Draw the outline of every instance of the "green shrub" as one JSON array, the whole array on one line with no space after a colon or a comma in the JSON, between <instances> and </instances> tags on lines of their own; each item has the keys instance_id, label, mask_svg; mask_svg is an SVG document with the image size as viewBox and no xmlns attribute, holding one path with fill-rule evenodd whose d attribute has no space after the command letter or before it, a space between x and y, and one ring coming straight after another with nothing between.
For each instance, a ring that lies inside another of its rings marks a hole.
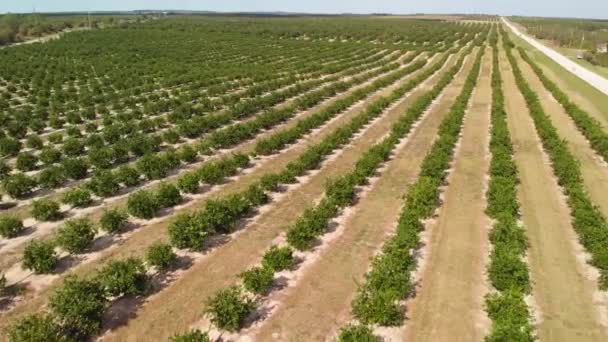
<instances>
[{"instance_id":1,"label":"green shrub","mask_svg":"<svg viewBox=\"0 0 608 342\"><path fill-rule=\"evenodd\" d=\"M24 174L20 173L13 174L15 175L10 175L3 180L3 188L6 193L13 198L21 198L26 195L30 194L37 184L36 180Z\"/></svg>"},{"instance_id":2,"label":"green shrub","mask_svg":"<svg viewBox=\"0 0 608 342\"><path fill-rule=\"evenodd\" d=\"M108 209L110 210L105 210L100 219L100 225L103 230L109 233L113 234L117 233L121 231L125 228L127 221L127 215L123 212L117 209Z\"/></svg>"},{"instance_id":3,"label":"green shrub","mask_svg":"<svg viewBox=\"0 0 608 342\"><path fill-rule=\"evenodd\" d=\"M0 155L6 157L11 156L15 156L21 149L21 144L18 140L11 138L6 137L2 137L1 139L0 137Z\"/></svg>"},{"instance_id":4,"label":"green shrub","mask_svg":"<svg viewBox=\"0 0 608 342\"><path fill-rule=\"evenodd\" d=\"M67 178L73 179L77 180L85 178L87 174L88 165L85 161L79 158L67 158L62 161L62 168L64 171Z\"/></svg>"},{"instance_id":5,"label":"green shrub","mask_svg":"<svg viewBox=\"0 0 608 342\"><path fill-rule=\"evenodd\" d=\"M177 259L177 255L173 251L170 245L157 242L148 248L146 255L146 260L150 265L154 266L160 270L165 270L169 268Z\"/></svg>"},{"instance_id":6,"label":"green shrub","mask_svg":"<svg viewBox=\"0 0 608 342\"><path fill-rule=\"evenodd\" d=\"M23 152L18 154L16 161L16 168L21 171L27 172L28 171L35 170L37 166L38 160L38 158L32 154L28 152Z\"/></svg>"},{"instance_id":7,"label":"green shrub","mask_svg":"<svg viewBox=\"0 0 608 342\"><path fill-rule=\"evenodd\" d=\"M131 167L127 166L121 166L116 172L116 180L122 183L126 186L132 187L140 184L141 182L140 173L135 169Z\"/></svg>"},{"instance_id":8,"label":"green shrub","mask_svg":"<svg viewBox=\"0 0 608 342\"><path fill-rule=\"evenodd\" d=\"M38 157L44 164L49 165L60 161L62 156L61 152L58 150L52 147L46 147L41 150L41 151Z\"/></svg>"},{"instance_id":9,"label":"green shrub","mask_svg":"<svg viewBox=\"0 0 608 342\"><path fill-rule=\"evenodd\" d=\"M147 282L147 277L144 265L140 259L133 258L129 258L124 260L112 261L99 271L97 275L97 280L105 291L110 296L137 295L143 294L146 288Z\"/></svg>"},{"instance_id":10,"label":"green shrub","mask_svg":"<svg viewBox=\"0 0 608 342\"><path fill-rule=\"evenodd\" d=\"M58 166L48 166L38 174L38 184L43 188L50 189L54 189L59 187L65 182L66 178L65 172L62 167Z\"/></svg>"},{"instance_id":11,"label":"green shrub","mask_svg":"<svg viewBox=\"0 0 608 342\"><path fill-rule=\"evenodd\" d=\"M157 214L160 208L160 205L156 196L152 193L144 190L141 190L129 195L127 202L128 213L137 218L150 219L154 218Z\"/></svg>"},{"instance_id":12,"label":"green shrub","mask_svg":"<svg viewBox=\"0 0 608 342\"><path fill-rule=\"evenodd\" d=\"M239 330L242 326L244 320L248 315L252 313L255 308L255 303L244 295L242 289L236 286L232 286L224 290L221 290L209 299L206 304L207 308L206 312L210 317L211 322L221 329L234 332Z\"/></svg>"},{"instance_id":13,"label":"green shrub","mask_svg":"<svg viewBox=\"0 0 608 342\"><path fill-rule=\"evenodd\" d=\"M201 249L207 237L211 232L205 229L198 217L187 214L180 214L169 224L168 231L171 244L177 248L187 248L195 250Z\"/></svg>"},{"instance_id":14,"label":"green shrub","mask_svg":"<svg viewBox=\"0 0 608 342\"><path fill-rule=\"evenodd\" d=\"M175 335L171 337L171 341L174 342L209 342L211 341L207 332L202 332L199 330L193 330L186 333Z\"/></svg>"},{"instance_id":15,"label":"green shrub","mask_svg":"<svg viewBox=\"0 0 608 342\"><path fill-rule=\"evenodd\" d=\"M158 204L161 208L166 208L174 206L180 203L183 200L179 191L174 185L167 183L161 183L156 191L156 200Z\"/></svg>"},{"instance_id":16,"label":"green shrub","mask_svg":"<svg viewBox=\"0 0 608 342\"><path fill-rule=\"evenodd\" d=\"M180 160L186 163L192 163L196 161L197 157L197 153L195 149L189 145L185 145L178 149L177 154Z\"/></svg>"},{"instance_id":17,"label":"green shrub","mask_svg":"<svg viewBox=\"0 0 608 342\"><path fill-rule=\"evenodd\" d=\"M77 340L85 340L99 332L102 325L103 314L107 305L107 301L102 286L97 282L89 280L75 278L71 276L64 281L63 285L54 291L50 297L49 304L51 311L57 318L61 326L72 336Z\"/></svg>"},{"instance_id":18,"label":"green shrub","mask_svg":"<svg viewBox=\"0 0 608 342\"><path fill-rule=\"evenodd\" d=\"M339 342L378 342L379 338L375 336L370 328L364 325L349 324L345 327L341 329L340 334L337 340Z\"/></svg>"},{"instance_id":19,"label":"green shrub","mask_svg":"<svg viewBox=\"0 0 608 342\"><path fill-rule=\"evenodd\" d=\"M256 294L262 294L266 292L272 283L274 274L272 269L261 267L255 267L251 269L240 274L240 276L243 281L244 286L247 290L252 292Z\"/></svg>"},{"instance_id":20,"label":"green shrub","mask_svg":"<svg viewBox=\"0 0 608 342\"><path fill-rule=\"evenodd\" d=\"M80 208L89 207L92 203L91 193L86 189L78 187L69 190L64 193L62 200L63 204L68 204L74 207Z\"/></svg>"},{"instance_id":21,"label":"green shrub","mask_svg":"<svg viewBox=\"0 0 608 342\"><path fill-rule=\"evenodd\" d=\"M31 135L27 138L26 142L26 146L29 148L34 149L41 149L44 145L44 143L40 136L36 135Z\"/></svg>"},{"instance_id":22,"label":"green shrub","mask_svg":"<svg viewBox=\"0 0 608 342\"><path fill-rule=\"evenodd\" d=\"M136 165L137 170L143 174L148 180L152 180L165 178L170 168L166 161L158 156L153 154L147 154L137 160Z\"/></svg>"},{"instance_id":23,"label":"green shrub","mask_svg":"<svg viewBox=\"0 0 608 342\"><path fill-rule=\"evenodd\" d=\"M22 221L16 217L12 216L5 216L0 216L0 236L7 238L12 238L17 236L23 231L24 227Z\"/></svg>"},{"instance_id":24,"label":"green shrub","mask_svg":"<svg viewBox=\"0 0 608 342\"><path fill-rule=\"evenodd\" d=\"M75 254L84 252L87 249L92 246L96 234L96 230L88 219L84 218L79 219L74 219L66 221L63 227L61 227L57 233L57 244L70 253Z\"/></svg>"},{"instance_id":25,"label":"green shrub","mask_svg":"<svg viewBox=\"0 0 608 342\"><path fill-rule=\"evenodd\" d=\"M32 206L31 213L32 217L40 221L53 221L61 219L63 215L59 212L60 207L58 203L52 200L48 199L40 199L32 202Z\"/></svg>"},{"instance_id":26,"label":"green shrub","mask_svg":"<svg viewBox=\"0 0 608 342\"><path fill-rule=\"evenodd\" d=\"M54 244L50 242L33 240L27 244L24 250L22 263L22 267L39 274L46 274L51 273L55 270L58 260L58 258L54 248Z\"/></svg>"},{"instance_id":27,"label":"green shrub","mask_svg":"<svg viewBox=\"0 0 608 342\"><path fill-rule=\"evenodd\" d=\"M526 303L522 294L516 290L508 290L504 292L492 294L486 297L486 310L493 323L490 333L485 339L489 342L512 341L531 342L535 341L530 314Z\"/></svg>"},{"instance_id":28,"label":"green shrub","mask_svg":"<svg viewBox=\"0 0 608 342\"><path fill-rule=\"evenodd\" d=\"M198 176L195 172L188 172L180 176L177 180L177 186L180 191L187 193L193 194L198 192L200 180Z\"/></svg>"},{"instance_id":29,"label":"green shrub","mask_svg":"<svg viewBox=\"0 0 608 342\"><path fill-rule=\"evenodd\" d=\"M292 249L287 246L280 248L274 245L264 254L262 262L263 267L275 271L273 272L278 272L284 270L293 268L295 262Z\"/></svg>"},{"instance_id":30,"label":"green shrub","mask_svg":"<svg viewBox=\"0 0 608 342\"><path fill-rule=\"evenodd\" d=\"M14 342L55 342L66 341L62 334L61 327L56 324L52 315L31 314L20 319L16 324L12 326L8 332L9 341Z\"/></svg>"},{"instance_id":31,"label":"green shrub","mask_svg":"<svg viewBox=\"0 0 608 342\"><path fill-rule=\"evenodd\" d=\"M106 170L98 170L94 175L88 184L88 186L97 196L104 197L110 197L116 195L120 191L120 187L116 178L110 171Z\"/></svg>"}]
</instances>

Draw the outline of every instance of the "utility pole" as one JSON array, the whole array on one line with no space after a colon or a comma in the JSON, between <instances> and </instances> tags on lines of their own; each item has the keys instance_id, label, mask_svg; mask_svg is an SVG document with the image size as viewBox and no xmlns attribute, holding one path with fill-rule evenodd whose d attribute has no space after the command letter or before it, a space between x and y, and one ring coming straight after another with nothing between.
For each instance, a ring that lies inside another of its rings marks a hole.
<instances>
[{"instance_id":1,"label":"utility pole","mask_svg":"<svg viewBox=\"0 0 608 342\"><path fill-rule=\"evenodd\" d=\"M90 11L88 11L87 18L88 18L88 22L89 30L93 29L92 28L91 26Z\"/></svg>"}]
</instances>

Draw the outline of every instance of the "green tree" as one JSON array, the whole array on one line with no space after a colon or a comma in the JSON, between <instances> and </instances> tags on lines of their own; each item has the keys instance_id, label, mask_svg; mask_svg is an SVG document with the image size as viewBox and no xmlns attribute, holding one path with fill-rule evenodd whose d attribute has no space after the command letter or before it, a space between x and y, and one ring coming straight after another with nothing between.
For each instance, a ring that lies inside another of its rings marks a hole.
<instances>
[{"instance_id":1,"label":"green tree","mask_svg":"<svg viewBox=\"0 0 608 342\"><path fill-rule=\"evenodd\" d=\"M38 161L38 158L29 152L23 152L18 154L16 161L16 167L18 170L26 172L29 171L36 169Z\"/></svg>"},{"instance_id":2,"label":"green tree","mask_svg":"<svg viewBox=\"0 0 608 342\"><path fill-rule=\"evenodd\" d=\"M109 233L115 234L121 231L125 228L127 221L127 215L123 211L116 209L105 210L100 220L100 225L103 230Z\"/></svg>"},{"instance_id":3,"label":"green tree","mask_svg":"<svg viewBox=\"0 0 608 342\"><path fill-rule=\"evenodd\" d=\"M40 221L53 221L61 219L62 215L59 211L60 207L58 203L52 200L43 198L43 199L32 201L31 216Z\"/></svg>"},{"instance_id":4,"label":"green tree","mask_svg":"<svg viewBox=\"0 0 608 342\"><path fill-rule=\"evenodd\" d=\"M141 190L129 195L127 202L128 213L138 218L151 219L155 217L160 209L160 205L156 196L152 193L144 190Z\"/></svg>"},{"instance_id":5,"label":"green tree","mask_svg":"<svg viewBox=\"0 0 608 342\"><path fill-rule=\"evenodd\" d=\"M57 318L62 327L78 340L84 340L94 335L99 332L101 328L103 315L107 302L102 286L98 282L74 277L68 277L60 288L56 289L49 299L49 304L51 311Z\"/></svg>"},{"instance_id":6,"label":"green tree","mask_svg":"<svg viewBox=\"0 0 608 342\"><path fill-rule=\"evenodd\" d=\"M151 245L148 249L146 253L146 261L151 265L156 267L160 270L165 270L169 268L177 259L177 255L173 251L170 245L158 242Z\"/></svg>"},{"instance_id":7,"label":"green tree","mask_svg":"<svg viewBox=\"0 0 608 342\"><path fill-rule=\"evenodd\" d=\"M240 329L246 317L254 311L255 307L255 303L244 295L242 289L236 286L234 286L221 290L209 299L206 304L207 309L206 314L210 316L211 322L221 329L234 332Z\"/></svg>"},{"instance_id":8,"label":"green tree","mask_svg":"<svg viewBox=\"0 0 608 342\"><path fill-rule=\"evenodd\" d=\"M255 267L240 274L240 277L243 281L244 286L247 290L252 292L256 294L262 294L266 292L272 283L274 274L273 270L268 268L262 267Z\"/></svg>"},{"instance_id":9,"label":"green tree","mask_svg":"<svg viewBox=\"0 0 608 342\"><path fill-rule=\"evenodd\" d=\"M179 189L181 191L192 194L198 192L200 184L200 180L196 172L188 172L180 176L177 180L177 186Z\"/></svg>"},{"instance_id":10,"label":"green tree","mask_svg":"<svg viewBox=\"0 0 608 342\"><path fill-rule=\"evenodd\" d=\"M0 236L7 238L12 238L18 236L22 232L24 228L23 224L21 220L14 216L9 216L5 215L0 217Z\"/></svg>"},{"instance_id":11,"label":"green tree","mask_svg":"<svg viewBox=\"0 0 608 342\"><path fill-rule=\"evenodd\" d=\"M128 258L124 260L116 260L109 263L98 273L97 278L102 287L109 296L138 295L143 294L146 288L147 282L147 277L145 268L143 263L140 259L134 258Z\"/></svg>"},{"instance_id":12,"label":"green tree","mask_svg":"<svg viewBox=\"0 0 608 342\"><path fill-rule=\"evenodd\" d=\"M96 230L88 218L82 218L78 219L67 220L63 227L61 227L57 233L57 244L70 253L75 254L82 253L92 245L96 234Z\"/></svg>"},{"instance_id":13,"label":"green tree","mask_svg":"<svg viewBox=\"0 0 608 342\"><path fill-rule=\"evenodd\" d=\"M263 256L262 265L266 268L270 269L276 272L292 268L295 262L292 249L287 246L280 248L274 244Z\"/></svg>"},{"instance_id":14,"label":"green tree","mask_svg":"<svg viewBox=\"0 0 608 342\"><path fill-rule=\"evenodd\" d=\"M167 183L162 182L156 192L156 198L158 205L162 208L166 208L174 206L178 204L182 201L182 197L178 189L174 185Z\"/></svg>"},{"instance_id":15,"label":"green tree","mask_svg":"<svg viewBox=\"0 0 608 342\"><path fill-rule=\"evenodd\" d=\"M172 342L209 342L211 341L207 332L202 332L199 330L192 330L190 331L182 334L174 335L171 339Z\"/></svg>"},{"instance_id":16,"label":"green tree","mask_svg":"<svg viewBox=\"0 0 608 342\"><path fill-rule=\"evenodd\" d=\"M91 193L85 188L78 187L69 190L64 193L62 200L63 203L68 204L74 207L80 208L89 207L92 203Z\"/></svg>"},{"instance_id":17,"label":"green tree","mask_svg":"<svg viewBox=\"0 0 608 342\"><path fill-rule=\"evenodd\" d=\"M20 173L16 173L5 178L3 182L3 188L6 193L13 198L21 198L26 195L30 194L37 184L36 180L24 174Z\"/></svg>"},{"instance_id":18,"label":"green tree","mask_svg":"<svg viewBox=\"0 0 608 342\"><path fill-rule=\"evenodd\" d=\"M60 326L56 324L53 316L46 314L32 314L20 319L16 324L12 326L8 332L9 341L14 342L58 342L69 341L63 335Z\"/></svg>"},{"instance_id":19,"label":"green tree","mask_svg":"<svg viewBox=\"0 0 608 342\"><path fill-rule=\"evenodd\" d=\"M27 244L24 250L22 263L22 267L40 274L46 274L51 273L55 270L58 260L54 245L52 242L32 240L31 242Z\"/></svg>"}]
</instances>

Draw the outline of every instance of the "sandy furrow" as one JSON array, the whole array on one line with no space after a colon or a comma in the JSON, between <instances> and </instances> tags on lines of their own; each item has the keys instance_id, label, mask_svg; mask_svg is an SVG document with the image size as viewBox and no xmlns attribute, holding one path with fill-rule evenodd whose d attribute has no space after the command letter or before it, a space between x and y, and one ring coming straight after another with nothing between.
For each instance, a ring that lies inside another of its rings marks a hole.
<instances>
[{"instance_id":1,"label":"sandy furrow","mask_svg":"<svg viewBox=\"0 0 608 342\"><path fill-rule=\"evenodd\" d=\"M248 140L230 149L218 151L211 157L188 165L172 172L170 176L160 180L145 182L136 188L152 190L162 182L175 182L177 178L186 172L197 168L210 159L217 159L228 155L233 152L252 153L257 142L270 136L278 131L291 128L297 124L299 120L304 119L327 107L336 101L350 95L355 91L370 84L388 73L384 73L331 98L327 99L316 106L298 113L291 119L259 134L253 139ZM17 237L10 240L0 239L0 269L5 270L19 260L26 242L38 237L45 237L64 221L57 222L42 222L37 224L37 228L30 234ZM101 200L97 206L93 206L83 209L72 209L69 217L87 215L94 220L98 220L103 212L103 209L124 207L130 191L123 190L120 195ZM378 93L384 94L388 91L382 90L353 107L353 110L364 103L369 103L370 99L379 97ZM403 78L407 80L421 71L417 71ZM418 61L427 54L423 54L413 60L412 64ZM392 85L385 88L392 90L397 86ZM333 119L339 121L343 114ZM258 161L263 162L271 156ZM285 102L277 106L285 106ZM291 103L290 99L287 103Z\"/></svg>"},{"instance_id":2,"label":"sandy furrow","mask_svg":"<svg viewBox=\"0 0 608 342\"><path fill-rule=\"evenodd\" d=\"M423 248L424 260L420 273L421 280L416 286L416 295L407 305L407 319L404 332L404 339L410 341L481 341L489 329L489 322L483 310L483 297L488 291L484 276L488 250L488 232L489 220L485 214L485 201L486 181L489 164L488 148L489 140L489 121L491 101L491 53L486 53L482 60L481 70L477 86L473 92L465 117L461 140L457 149L451 172L447 179L448 185L443 195L443 203L438 217L427 226L428 235Z\"/></svg>"},{"instance_id":3,"label":"sandy furrow","mask_svg":"<svg viewBox=\"0 0 608 342\"><path fill-rule=\"evenodd\" d=\"M178 208L179 212L190 212L197 209L206 199L213 196L229 194L244 190L250 185L258 180L261 176L270 172L276 172L284 168L290 162L294 160L311 144L317 143L336 129L349 121L370 103L382 96L387 95L399 84L408 80L411 76L403 79L358 103L344 113L338 116L321 128L316 130L299 141L299 143L284 150L281 154L260 158L256 162L261 166L248 170L235 181L228 182L224 185L215 188ZM38 310L44 303L51 289L60 284L63 277L72 274L89 274L108 260L132 256L142 256L146 247L157 241L167 240L166 228L169 221L166 216L154 220L134 231L115 237L110 243L111 247L95 254L94 259L86 263L73 267L59 277L55 277L42 289L38 292L36 298L28 298L22 303L10 312L3 316L7 318L0 323L0 328L9 322L25 313ZM416 96L432 85L428 84L437 81L439 76L435 75L426 83L409 94ZM447 64L450 65L454 63L454 58ZM291 210L303 209L295 207ZM178 212L174 210L171 214Z\"/></svg>"},{"instance_id":4,"label":"sandy furrow","mask_svg":"<svg viewBox=\"0 0 608 342\"><path fill-rule=\"evenodd\" d=\"M435 138L438 127L461 90L474 58L469 58L463 68L434 104L394 156L380 172L379 178L346 217L342 219L336 231L340 235L326 245L321 246L312 264L302 270L295 280L296 284L285 291L280 291L269 300L278 308L260 328L245 334L259 341L319 341L336 334L339 327L350 318L350 303L369 266L370 258L378 251L382 244L394 230L400 210L403 196L407 193L407 189L415 180L420 170L421 164Z\"/></svg>"},{"instance_id":5,"label":"sandy furrow","mask_svg":"<svg viewBox=\"0 0 608 342\"><path fill-rule=\"evenodd\" d=\"M327 179L341 175L348 171L367 148L385 134L403 111L416 97L432 87L442 73L437 73L430 82L426 82L376 120L349 145L329 158L324 164L321 170L313 172L303 180L303 184L297 185L297 190L285 193L276 201L270 204L264 212L247 225L247 229L243 230L231 242L216 249L208 257L197 260L190 270L169 287L151 298L138 310L135 319L130 320L124 328L117 329L114 333L108 336L107 340L123 341L127 340L132 341L149 338L165 338L176 332L184 330L201 318L205 299L217 291L236 282L239 273L245 270L254 261L259 260L264 251L268 249L276 237L289 227L306 208L311 206L323 193ZM448 64L455 64L454 57Z\"/></svg>"},{"instance_id":6,"label":"sandy furrow","mask_svg":"<svg viewBox=\"0 0 608 342\"><path fill-rule=\"evenodd\" d=\"M598 316L598 308L593 295L597 290L596 282L589 278L588 267L576 257L580 250L570 219L569 210L554 176L548 159L543 150L524 100L516 85L512 71L503 49L500 48L500 62L505 94L505 105L514 147L514 158L519 171L520 185L518 189L518 195L522 211L522 218L529 240L528 261L530 268L533 287L532 291L538 310L537 330L540 339L546 341L606 341L608 337L601 326Z\"/></svg>"},{"instance_id":7,"label":"sandy furrow","mask_svg":"<svg viewBox=\"0 0 608 342\"><path fill-rule=\"evenodd\" d=\"M553 97L551 93L547 90L528 64L522 59L518 53L514 54L526 79L530 86L536 93L546 113L551 119L552 123L556 128L560 136L567 141L569 149L572 153L579 161L584 184L586 189L594 203L599 207L604 215L608 216L608 167L601 157L594 151L588 141L578 129L570 117L563 108Z\"/></svg>"}]
</instances>

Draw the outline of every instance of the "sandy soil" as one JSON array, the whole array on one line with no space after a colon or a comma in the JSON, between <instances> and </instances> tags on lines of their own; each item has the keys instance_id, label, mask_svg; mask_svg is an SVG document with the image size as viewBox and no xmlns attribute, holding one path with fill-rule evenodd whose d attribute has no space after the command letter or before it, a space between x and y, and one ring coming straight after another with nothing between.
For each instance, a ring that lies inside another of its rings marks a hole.
<instances>
[{"instance_id":1,"label":"sandy soil","mask_svg":"<svg viewBox=\"0 0 608 342\"><path fill-rule=\"evenodd\" d=\"M530 244L528 255L533 287L533 295L540 311L541 322L537 322L537 330L540 340L551 341L606 341L608 337L599 320L598 307L594 297L597 290L596 282L588 276L585 265L577 258L576 238L571 225L569 211L538 138L524 100L515 83L514 77L505 54L501 48L500 61L504 85L506 109L515 152L515 160L520 173L519 199L521 204L523 222L526 229Z\"/></svg>"},{"instance_id":2,"label":"sandy soil","mask_svg":"<svg viewBox=\"0 0 608 342\"><path fill-rule=\"evenodd\" d=\"M238 274L259 259L275 238L283 231L309 206L320 197L327 179L342 174L351 168L363 151L386 132L401 113L394 109L376 120L351 144L331 157L331 161L325 162L322 171L313 172L307 178L305 183L298 186L296 191L290 191L278 201L272 204L269 210L255 219L238 237L214 250L209 258L195 264L185 275L145 304L137 313L135 318L128 322L127 328L118 330L108 339L113 340L134 340L147 337L165 337L174 332L186 329L194 322L198 321L204 308L203 301L220 288L236 283ZM427 88L433 85L431 81L411 92L404 101L410 103ZM277 159L290 154L292 149L280 155ZM243 255L250 255L250 258L243 258ZM437 74L432 81L439 79Z\"/></svg>"},{"instance_id":3,"label":"sandy soil","mask_svg":"<svg viewBox=\"0 0 608 342\"><path fill-rule=\"evenodd\" d=\"M556 128L560 137L566 140L570 150L579 161L584 183L589 194L594 203L599 206L604 215L608 217L608 168L602 158L596 154L585 137L580 132L570 117L559 103L554 99L549 91L544 88L541 82L530 67L517 55L518 63L531 87L539 97L542 106Z\"/></svg>"},{"instance_id":4,"label":"sandy soil","mask_svg":"<svg viewBox=\"0 0 608 342\"><path fill-rule=\"evenodd\" d=\"M444 196L444 202L436 222L427 227L429 234L429 245L424 247L429 249L425 268L421 272L421 282L417 284L415 297L408 303L407 319L403 339L410 341L480 341L486 335L489 323L483 311L483 297L488 291L484 275L485 265L484 261L488 250L487 229L489 220L484 213L485 204L484 195L485 188L484 179L488 169L487 147L489 142L489 122L491 98L490 76L491 72L491 53L487 53L484 57L480 76L467 111L460 145L448 181L448 186Z\"/></svg>"},{"instance_id":5,"label":"sandy soil","mask_svg":"<svg viewBox=\"0 0 608 342\"><path fill-rule=\"evenodd\" d=\"M433 141L438 127L461 88L472 61L469 58L464 69L444 92L441 97L429 111L382 171L380 178L374 183L371 189L360 201L351 215L347 216L338 229L343 228L343 232L331 245L324 248L313 265L307 269L295 286L277 295L273 302L279 303L278 308L259 330L250 333L257 340L263 341L274 340L298 340L317 341L335 335L339 327L350 318L350 303L357 287L368 268L370 259L394 230L404 196L409 185L415 181L421 164Z\"/></svg>"}]
</instances>

